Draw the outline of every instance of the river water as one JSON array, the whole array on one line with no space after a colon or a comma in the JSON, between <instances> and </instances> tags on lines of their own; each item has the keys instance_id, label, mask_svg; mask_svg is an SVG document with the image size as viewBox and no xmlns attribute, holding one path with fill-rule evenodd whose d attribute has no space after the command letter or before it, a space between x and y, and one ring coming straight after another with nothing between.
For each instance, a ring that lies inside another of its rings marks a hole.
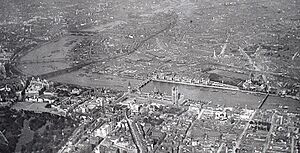
<instances>
[{"instance_id":1,"label":"river water","mask_svg":"<svg viewBox=\"0 0 300 153\"><path fill-rule=\"evenodd\" d=\"M204 87L200 87L170 83L154 81L152 81L142 88L142 92L152 92L155 88L162 93L166 93L167 95L171 95L171 90L173 86L178 86L179 93L183 94L185 99L201 100L206 101L210 101L214 104L224 105L232 107L233 106L239 106L243 107L247 106L247 108L256 108L259 104L260 101L264 99L265 95L261 94L252 94L246 93L239 91L233 91L220 89L216 89ZM297 112L296 108L299 107L300 109L300 101L289 98L285 98L274 96L269 96L262 108L270 109L279 108L279 106L288 106L290 112Z\"/></svg>"},{"instance_id":2,"label":"river water","mask_svg":"<svg viewBox=\"0 0 300 153\"><path fill-rule=\"evenodd\" d=\"M229 106L234 106L238 105L253 108L257 107L259 103L264 97L266 95L259 95L249 94L237 91L233 91L207 88L203 87L199 87L184 85L178 85L180 93L186 98L197 100L211 101L216 104L224 105ZM65 83L75 84L84 86L97 87L107 87L126 91L128 82L130 82L134 86L139 84L140 80L132 79L128 79L122 78L115 76L104 75L98 74L93 74L90 76L80 76L81 71L70 73L54 77L49 80ZM68 52L76 43L80 41L80 37L67 36L62 38L57 41L48 43L37 48L33 50L21 58L21 61L34 61L38 59L47 59L66 58ZM64 68L69 67L69 64L64 62L53 62L49 63L42 63L19 65L19 68L26 74L36 75L51 72L56 70ZM263 107L264 108L278 108L279 105L284 106L289 106L289 111L295 112L298 106L300 109L300 102L289 98L283 98L279 97L269 96L269 97ZM146 92L152 92L155 86L161 93L166 93L171 96L171 88L175 85L172 83L168 83L158 82L154 81L147 84L142 90ZM72 45L65 45L70 44Z\"/></svg>"},{"instance_id":3,"label":"river water","mask_svg":"<svg viewBox=\"0 0 300 153\"><path fill-rule=\"evenodd\" d=\"M42 62L48 60L57 60L67 58L68 53L75 44L81 41L82 37L74 36L65 36L57 40L47 43L46 43L32 50L25 55L19 60L22 62L27 61L31 61L33 62L38 61L42 61L38 63L31 63L19 64L18 67L23 73L29 75L29 76L34 75L38 75L47 73L70 67L71 61L65 60L53 62ZM137 85L142 81L135 79L123 78L116 76L100 74L91 74L88 76L82 75L80 74L84 74L84 70L78 70L78 71L70 73L63 74L49 79L51 81L53 81L78 85L98 88L99 87L106 87L126 91L128 83L129 81L133 86Z\"/></svg>"}]
</instances>

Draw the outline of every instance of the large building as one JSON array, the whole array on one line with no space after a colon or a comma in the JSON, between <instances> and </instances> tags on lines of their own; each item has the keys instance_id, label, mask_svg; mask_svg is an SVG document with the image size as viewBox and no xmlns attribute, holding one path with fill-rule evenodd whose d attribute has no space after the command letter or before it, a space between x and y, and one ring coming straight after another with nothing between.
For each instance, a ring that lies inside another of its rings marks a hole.
<instances>
[{"instance_id":1,"label":"large building","mask_svg":"<svg viewBox=\"0 0 300 153\"><path fill-rule=\"evenodd\" d=\"M41 102L45 101L41 98L40 97L41 92L42 92L49 88L50 86L49 82L46 80L42 80L38 78L36 79L37 78L32 78L29 85L28 86L25 91L26 99L24 100L33 101Z\"/></svg>"}]
</instances>

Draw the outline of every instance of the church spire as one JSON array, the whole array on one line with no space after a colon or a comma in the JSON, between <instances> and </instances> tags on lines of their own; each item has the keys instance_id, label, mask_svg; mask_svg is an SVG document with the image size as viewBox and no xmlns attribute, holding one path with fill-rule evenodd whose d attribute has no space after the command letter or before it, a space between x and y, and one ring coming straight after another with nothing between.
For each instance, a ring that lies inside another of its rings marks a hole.
<instances>
[{"instance_id":1,"label":"church spire","mask_svg":"<svg viewBox=\"0 0 300 153\"><path fill-rule=\"evenodd\" d=\"M131 93L132 88L131 85L130 80L128 83L128 93Z\"/></svg>"}]
</instances>

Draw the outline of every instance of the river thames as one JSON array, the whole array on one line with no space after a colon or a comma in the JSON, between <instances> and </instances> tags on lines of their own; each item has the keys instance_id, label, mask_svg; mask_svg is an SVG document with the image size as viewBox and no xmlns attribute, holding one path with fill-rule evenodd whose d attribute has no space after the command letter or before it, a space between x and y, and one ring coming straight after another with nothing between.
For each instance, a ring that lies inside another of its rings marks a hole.
<instances>
[{"instance_id":1,"label":"river thames","mask_svg":"<svg viewBox=\"0 0 300 153\"><path fill-rule=\"evenodd\" d=\"M164 93L171 96L171 90L173 86L178 86L179 93L184 95L184 99L189 99L207 101L211 101L213 104L229 106L229 107L238 106L250 108L256 108L261 100L263 100L266 95L264 94L253 94L247 93L240 91L234 91L204 87L186 85L155 81L152 81L142 88L142 92L146 92L150 93L156 88L159 92ZM299 110L297 111L297 107L300 108L300 101L289 98L285 98L276 96L269 96L262 108L267 109L279 108L281 106L288 106L288 111L291 112L299 112Z\"/></svg>"},{"instance_id":2,"label":"river thames","mask_svg":"<svg viewBox=\"0 0 300 153\"><path fill-rule=\"evenodd\" d=\"M142 88L142 91L147 92L152 92L155 86L160 92L171 95L171 88L176 85L179 89L179 92L184 95L184 98L188 99L210 101L215 104L229 106L238 106L252 108L256 108L261 100L266 96L263 94L251 94L239 91L234 91L204 87L199 87L180 84L168 83L152 81ZM128 83L129 81L134 87L143 80L124 78L117 76L98 74L90 74L89 76L81 75L84 71L80 70L75 72L60 75L49 79L53 81L97 88L98 87L106 87L126 91ZM58 57L63 58L67 58L67 53L74 45L74 41L80 41L81 37L67 36L57 40L43 45L34 49L21 58L20 61L24 61L28 60L31 61L47 59L55 59ZM62 61L60 62L41 63L25 64L18 66L21 71L26 74L36 75L51 72L71 66L69 61ZM271 109L286 106L288 106L288 111L293 112L299 112L300 106L300 101L289 98L286 98L274 96L269 96L262 108ZM67 47L66 44L70 44Z\"/></svg>"}]
</instances>

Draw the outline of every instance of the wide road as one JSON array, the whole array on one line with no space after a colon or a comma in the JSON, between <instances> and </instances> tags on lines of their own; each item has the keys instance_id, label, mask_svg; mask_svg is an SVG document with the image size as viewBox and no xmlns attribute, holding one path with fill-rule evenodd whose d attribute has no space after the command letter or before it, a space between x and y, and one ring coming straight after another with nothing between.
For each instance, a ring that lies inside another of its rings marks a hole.
<instances>
[{"instance_id":1,"label":"wide road","mask_svg":"<svg viewBox=\"0 0 300 153\"><path fill-rule=\"evenodd\" d=\"M263 153L266 153L269 147L271 139L271 135L274 129L275 123L275 114L276 116L275 112L272 116L271 122L271 126L269 132L268 132L266 140L267 140L264 146Z\"/></svg>"},{"instance_id":2,"label":"wide road","mask_svg":"<svg viewBox=\"0 0 300 153\"><path fill-rule=\"evenodd\" d=\"M193 121L192 122L188 128L187 129L183 137L182 142L180 142L178 147L176 148L178 148L178 152L180 153L181 152L182 144L180 143L183 143L187 136L191 136L191 132L193 131L191 131L196 121L200 119L203 114L205 110L206 109L201 109L201 110L197 116L197 118Z\"/></svg>"},{"instance_id":3,"label":"wide road","mask_svg":"<svg viewBox=\"0 0 300 153\"><path fill-rule=\"evenodd\" d=\"M134 142L137 148L138 152L139 153L143 153L147 151L145 150L144 149L143 144L140 142L143 140L140 140L137 132L136 129L133 128L133 122L132 120L128 118L127 112L124 112L124 115L129 127L131 135L132 135L133 139Z\"/></svg>"},{"instance_id":4,"label":"wide road","mask_svg":"<svg viewBox=\"0 0 300 153\"><path fill-rule=\"evenodd\" d=\"M238 139L236 143L235 148L238 149L244 136L245 136L247 130L250 125L250 121L252 121L256 114L261 108L269 96L269 95L268 93L258 106L256 110L255 108L255 110L251 115L246 125L245 124L245 128L244 128L242 133Z\"/></svg>"}]
</instances>

